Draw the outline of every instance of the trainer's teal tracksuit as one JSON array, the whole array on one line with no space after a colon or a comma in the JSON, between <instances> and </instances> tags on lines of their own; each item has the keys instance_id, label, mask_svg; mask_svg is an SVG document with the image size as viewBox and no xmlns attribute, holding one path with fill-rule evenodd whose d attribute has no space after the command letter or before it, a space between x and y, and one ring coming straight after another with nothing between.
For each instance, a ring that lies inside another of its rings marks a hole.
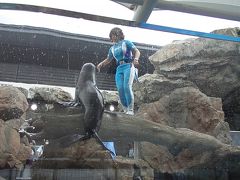
<instances>
[{"instance_id":1,"label":"trainer's teal tracksuit","mask_svg":"<svg viewBox=\"0 0 240 180\"><path fill-rule=\"evenodd\" d=\"M122 40L110 47L108 54L108 59L112 59L114 58L117 62L118 67L117 68L115 78L116 84L120 99L120 101L125 111L133 111L134 103L134 97L132 89L132 86L135 74L135 68L132 63L133 59L132 50L137 47L130 41L126 40Z\"/></svg>"}]
</instances>

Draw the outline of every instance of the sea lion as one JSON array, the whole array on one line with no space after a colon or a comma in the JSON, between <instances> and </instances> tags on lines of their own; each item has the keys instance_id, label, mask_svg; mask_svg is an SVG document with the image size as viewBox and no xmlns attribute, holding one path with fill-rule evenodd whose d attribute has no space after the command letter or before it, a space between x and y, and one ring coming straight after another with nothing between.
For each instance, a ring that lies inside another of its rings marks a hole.
<instances>
[{"instance_id":1,"label":"sea lion","mask_svg":"<svg viewBox=\"0 0 240 180\"><path fill-rule=\"evenodd\" d=\"M78 141L88 139L92 137L95 137L104 148L104 149L108 150L111 154L115 154L112 152L106 148L102 141L97 134L100 128L103 114L104 110L104 100L102 95L99 89L97 88L96 83L96 78L95 76L96 72L96 68L94 64L90 63L87 63L83 65L79 75L78 80L76 85L75 96L75 102L81 103L84 107L85 111L84 118L84 135L76 134L73 135L69 137L63 138L61 140L62 144L62 148L70 145Z\"/></svg>"},{"instance_id":2,"label":"sea lion","mask_svg":"<svg viewBox=\"0 0 240 180\"><path fill-rule=\"evenodd\" d=\"M104 100L102 95L96 85L96 81L95 77L96 69L95 65L91 63L87 63L85 64L84 64L80 72L76 87L76 89L75 94L76 92L75 98L80 101L83 105L85 109L84 121L84 125L85 133L87 133L90 135L95 133L92 131L98 132L100 128L102 116L104 111Z\"/></svg>"}]
</instances>

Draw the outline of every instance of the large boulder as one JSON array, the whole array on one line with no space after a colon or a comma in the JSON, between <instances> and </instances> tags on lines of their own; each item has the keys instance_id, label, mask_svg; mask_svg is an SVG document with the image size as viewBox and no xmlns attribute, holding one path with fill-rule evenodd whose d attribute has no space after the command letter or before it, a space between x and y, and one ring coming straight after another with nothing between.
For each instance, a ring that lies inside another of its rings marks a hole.
<instances>
[{"instance_id":1,"label":"large boulder","mask_svg":"<svg viewBox=\"0 0 240 180\"><path fill-rule=\"evenodd\" d=\"M66 101L72 101L73 99L73 98L70 93L69 93L65 91L60 88L56 87L32 87L34 88L30 88L29 91L28 98L37 101L42 101L50 103L57 102L55 103Z\"/></svg>"},{"instance_id":2,"label":"large boulder","mask_svg":"<svg viewBox=\"0 0 240 180\"><path fill-rule=\"evenodd\" d=\"M28 108L28 103L26 97L20 90L15 87L11 86L0 86L0 119L4 120L5 121L12 119L16 119L21 117Z\"/></svg>"},{"instance_id":3,"label":"large boulder","mask_svg":"<svg viewBox=\"0 0 240 180\"><path fill-rule=\"evenodd\" d=\"M167 125L172 127L179 128L185 128L189 129L214 136L221 141L225 143L231 143L231 138L229 132L230 131L228 123L224 121L224 113L222 110L222 102L220 98L209 97L204 94L197 89L188 87L183 88L179 88L175 90L168 95L163 96L162 98L157 101L148 104L144 104L139 108L138 115L148 120Z\"/></svg>"},{"instance_id":4,"label":"large boulder","mask_svg":"<svg viewBox=\"0 0 240 180\"><path fill-rule=\"evenodd\" d=\"M28 108L28 102L25 95L17 88L12 86L0 86L0 143L0 168L8 167L9 168L20 168L25 161L29 157L31 153L31 149L28 142L28 144L21 143L20 135L18 131L24 122L23 116L26 112Z\"/></svg>"},{"instance_id":5,"label":"large boulder","mask_svg":"<svg viewBox=\"0 0 240 180\"><path fill-rule=\"evenodd\" d=\"M223 97L230 93L235 88L239 87L240 83L240 78L239 74L240 70L239 66L240 66L239 58L240 54L239 47L239 43L235 42L226 41L209 39L205 38L197 38L197 39L175 43L170 44L162 48L149 58L151 62L155 68L155 73L165 74L167 77L176 78L181 78L189 80L195 83L199 88L202 92L210 96L217 97ZM235 37L239 36L240 28L234 28L230 29L225 29L212 32L222 34L226 33Z\"/></svg>"},{"instance_id":6,"label":"large boulder","mask_svg":"<svg viewBox=\"0 0 240 180\"><path fill-rule=\"evenodd\" d=\"M17 167L15 168L20 168L25 160L29 158L31 153L31 148L20 142L20 135L19 135L17 127L19 127L20 121L21 120L10 120L18 123L7 123L10 121L5 122L2 120L0 120L0 168L4 168L9 167L7 168L12 168Z\"/></svg>"},{"instance_id":7,"label":"large boulder","mask_svg":"<svg viewBox=\"0 0 240 180\"><path fill-rule=\"evenodd\" d=\"M158 100L162 97L169 94L174 90L178 88L187 87L196 87L192 82L183 80L182 79L172 80L162 75L158 74L145 74L139 78L139 83L135 83L133 86L135 101L136 105L139 106L143 103L148 103L153 102Z\"/></svg>"},{"instance_id":8,"label":"large boulder","mask_svg":"<svg viewBox=\"0 0 240 180\"><path fill-rule=\"evenodd\" d=\"M102 93L104 100L104 102L109 104L114 103L112 104L118 103L119 98L118 97L118 92L116 91L108 91L104 90L100 92Z\"/></svg>"},{"instance_id":9,"label":"large boulder","mask_svg":"<svg viewBox=\"0 0 240 180\"><path fill-rule=\"evenodd\" d=\"M142 159L149 163L150 166L154 168L156 172L159 171L159 174L166 174L173 179L202 179L206 180L219 179L227 180L232 179L239 179L239 170L240 168L238 163L240 159L239 154L239 149L229 146L221 146L213 148L216 145L214 141L211 148L208 146L208 150L201 146L196 147L192 148L191 144L182 147L182 150L175 154L171 152L172 150L160 145L152 144L148 142L142 142L139 146L140 156ZM189 135L190 135L195 133L189 131Z\"/></svg>"},{"instance_id":10,"label":"large boulder","mask_svg":"<svg viewBox=\"0 0 240 180\"><path fill-rule=\"evenodd\" d=\"M202 38L193 39L184 41L178 41L163 47L149 58L155 69L155 73L162 74L168 78L173 80L180 79L191 81L205 94L211 97L218 97L223 99L223 109L226 115L226 121L229 122L232 130L240 130L240 114L238 110L239 102L238 94L240 93L240 62L239 60L240 56L239 43L235 42ZM211 32L214 33L223 34L231 36L239 37L240 32L240 28L229 28L227 29L222 29Z\"/></svg>"},{"instance_id":11,"label":"large boulder","mask_svg":"<svg viewBox=\"0 0 240 180\"><path fill-rule=\"evenodd\" d=\"M119 99L118 92L116 91L108 91L105 90L101 91L101 92L103 96L105 107L106 110L110 110L110 105L113 105L115 107L115 111L120 111L121 107L122 109Z\"/></svg>"}]
</instances>

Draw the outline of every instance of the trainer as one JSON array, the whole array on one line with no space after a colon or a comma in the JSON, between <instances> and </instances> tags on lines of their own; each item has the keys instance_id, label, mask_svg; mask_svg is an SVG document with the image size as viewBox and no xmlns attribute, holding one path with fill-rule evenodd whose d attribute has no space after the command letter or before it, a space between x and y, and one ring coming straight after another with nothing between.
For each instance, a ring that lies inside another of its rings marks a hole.
<instances>
[{"instance_id":1,"label":"trainer","mask_svg":"<svg viewBox=\"0 0 240 180\"><path fill-rule=\"evenodd\" d=\"M109 35L110 39L114 44L109 50L108 54L106 59L105 59L97 65L97 68L100 72L100 69L108 64L114 59L116 60L117 68L115 77L116 85L118 91L120 102L122 105L124 113L131 115L134 115L134 95L132 90L132 86L134 78L136 74L136 68L139 67L139 62L140 52L134 44L130 41L125 39L123 31L120 28L116 27L111 30Z\"/></svg>"}]
</instances>

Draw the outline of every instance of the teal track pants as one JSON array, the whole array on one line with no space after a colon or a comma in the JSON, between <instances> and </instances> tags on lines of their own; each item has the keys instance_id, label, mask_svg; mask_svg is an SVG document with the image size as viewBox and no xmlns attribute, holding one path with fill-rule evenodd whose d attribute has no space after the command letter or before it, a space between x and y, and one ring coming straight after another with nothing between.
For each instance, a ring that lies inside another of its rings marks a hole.
<instances>
[{"instance_id":1,"label":"teal track pants","mask_svg":"<svg viewBox=\"0 0 240 180\"><path fill-rule=\"evenodd\" d=\"M133 82L135 74L135 67L132 65L134 64L126 63L128 64L123 64L118 66L116 72L115 79L117 88L119 95L120 101L123 107L127 109L128 110L133 110L134 104L134 97L132 89Z\"/></svg>"}]
</instances>

